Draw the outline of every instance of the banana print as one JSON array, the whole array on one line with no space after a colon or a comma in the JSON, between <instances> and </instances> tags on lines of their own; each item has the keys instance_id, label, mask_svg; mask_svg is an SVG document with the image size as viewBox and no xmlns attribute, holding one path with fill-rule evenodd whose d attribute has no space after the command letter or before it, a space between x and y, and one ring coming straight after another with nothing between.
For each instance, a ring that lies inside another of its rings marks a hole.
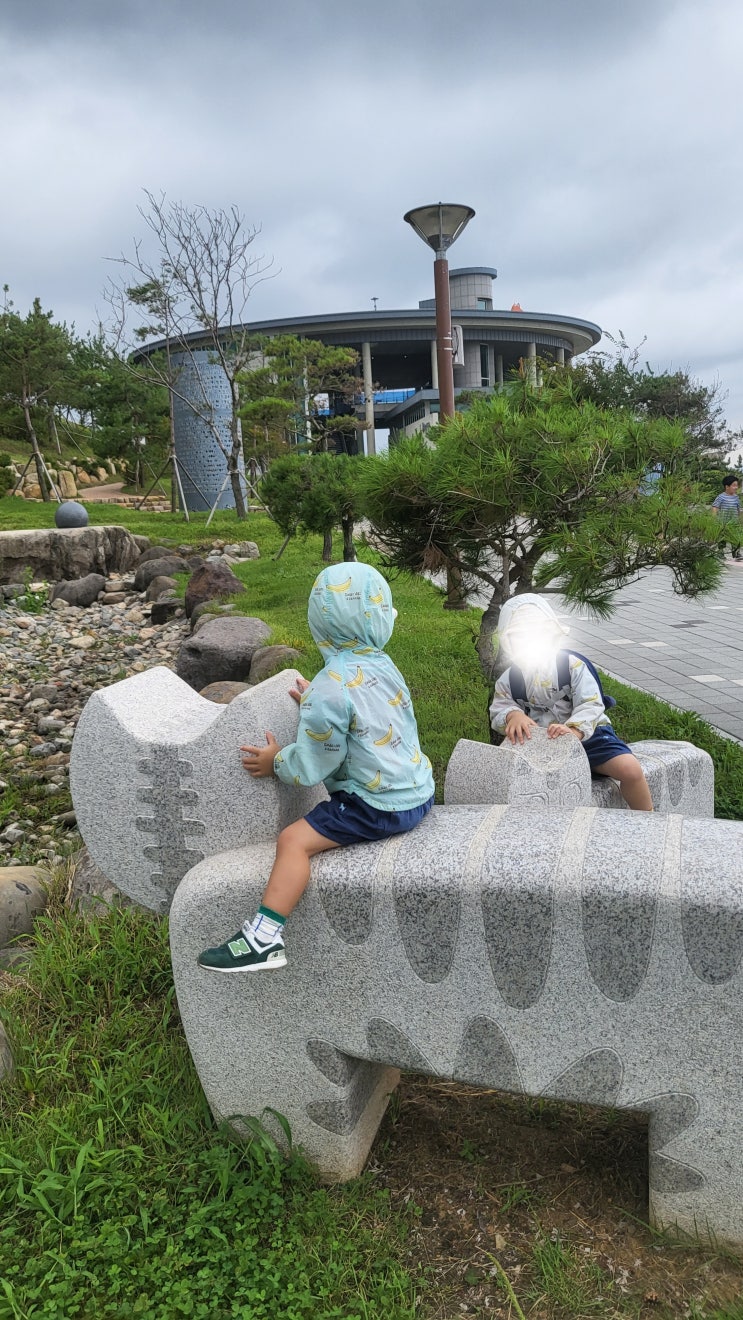
<instances>
[{"instance_id":1,"label":"banana print","mask_svg":"<svg viewBox=\"0 0 743 1320\"><path fill-rule=\"evenodd\" d=\"M381 781L381 772L378 770L373 779L365 785L367 789L374 791L380 787Z\"/></svg>"},{"instance_id":2,"label":"banana print","mask_svg":"<svg viewBox=\"0 0 743 1320\"><path fill-rule=\"evenodd\" d=\"M403 700L403 693L402 689L398 689L396 695L392 698L388 699L388 703L392 706L399 706Z\"/></svg>"},{"instance_id":3,"label":"banana print","mask_svg":"<svg viewBox=\"0 0 743 1320\"><path fill-rule=\"evenodd\" d=\"M392 724L390 724L386 733L381 738L374 740L374 745L379 747L388 745L393 737L394 733Z\"/></svg>"},{"instance_id":4,"label":"banana print","mask_svg":"<svg viewBox=\"0 0 743 1320\"><path fill-rule=\"evenodd\" d=\"M379 605L383 603L384 597L383 593L381 591L374 595L369 596L369 600L371 604Z\"/></svg>"},{"instance_id":5,"label":"banana print","mask_svg":"<svg viewBox=\"0 0 743 1320\"><path fill-rule=\"evenodd\" d=\"M328 668L327 672L330 677L336 681L342 682L342 675L333 670Z\"/></svg>"},{"instance_id":6,"label":"banana print","mask_svg":"<svg viewBox=\"0 0 743 1320\"><path fill-rule=\"evenodd\" d=\"M416 765L420 763L421 759L420 751L417 747L414 755L411 759L411 763Z\"/></svg>"},{"instance_id":7,"label":"banana print","mask_svg":"<svg viewBox=\"0 0 743 1320\"><path fill-rule=\"evenodd\" d=\"M349 576L343 583L335 585L329 583L327 584L328 590L334 593L345 593L350 587L353 579Z\"/></svg>"},{"instance_id":8,"label":"banana print","mask_svg":"<svg viewBox=\"0 0 743 1320\"><path fill-rule=\"evenodd\" d=\"M347 688L354 688L360 686L364 681L364 674L362 669L359 665L357 668L357 672L354 678L350 680L346 683Z\"/></svg>"},{"instance_id":9,"label":"banana print","mask_svg":"<svg viewBox=\"0 0 743 1320\"><path fill-rule=\"evenodd\" d=\"M308 737L314 741L321 742L327 742L332 737L333 731L331 726L325 733L317 733L309 729L305 731Z\"/></svg>"}]
</instances>

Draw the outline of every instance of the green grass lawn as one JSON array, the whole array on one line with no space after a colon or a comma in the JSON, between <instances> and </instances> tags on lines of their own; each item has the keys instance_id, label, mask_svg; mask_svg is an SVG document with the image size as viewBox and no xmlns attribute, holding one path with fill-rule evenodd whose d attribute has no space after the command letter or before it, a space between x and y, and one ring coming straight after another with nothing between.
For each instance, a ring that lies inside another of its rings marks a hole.
<instances>
[{"instance_id":1,"label":"green grass lawn","mask_svg":"<svg viewBox=\"0 0 743 1320\"><path fill-rule=\"evenodd\" d=\"M0 1014L13 1043L16 1073L0 1085L0 1320L92 1320L97 1316L146 1320L402 1320L441 1314L428 1263L408 1256L411 1228L419 1212L413 1200L392 1202L370 1174L340 1188L320 1188L299 1155L285 1161L259 1127L246 1145L214 1126L195 1075L180 1024L170 970L166 921L128 910L84 920L57 900L37 926L34 960L13 974L0 973ZM399 614L389 651L407 679L414 699L422 743L434 765L440 799L446 762L458 737L487 740L487 691L473 647L480 612L445 613L440 592L426 581L399 576L391 585ZM247 589L238 608L267 620L275 639L299 648L308 678L322 664L306 626L306 602L320 564L319 541L293 542L278 562L271 557L282 538L263 514L238 524L233 514L219 514L206 534L203 517L193 520L90 506L91 522L120 522L158 542L201 544L211 537L256 540L263 556L237 570ZM718 814L743 819L743 748L717 735L703 721L607 680L607 688L618 698L615 725L624 738L684 738L707 748L716 764ZM532 1310L527 1287L516 1286L518 1311L495 1279L492 1292L505 1315L630 1317L674 1315L661 1302L648 1313L637 1294L606 1303L587 1266L581 1266L582 1310L568 1310L564 1298ZM54 508L7 499L0 502L0 527L53 525ZM706 1308L701 1291L696 1320L735 1320L736 1311ZM582 1258L566 1244L560 1269ZM375 562L374 553L360 545L359 557Z\"/></svg>"}]
</instances>

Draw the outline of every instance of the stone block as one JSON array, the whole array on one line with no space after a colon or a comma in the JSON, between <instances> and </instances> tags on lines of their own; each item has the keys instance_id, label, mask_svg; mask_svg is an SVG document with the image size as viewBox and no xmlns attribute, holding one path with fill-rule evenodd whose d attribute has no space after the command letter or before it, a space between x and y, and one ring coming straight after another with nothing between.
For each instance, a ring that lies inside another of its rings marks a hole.
<instances>
[{"instance_id":1,"label":"stone block","mask_svg":"<svg viewBox=\"0 0 743 1320\"><path fill-rule=\"evenodd\" d=\"M47 581L71 580L95 571L107 577L111 572L126 572L138 561L140 553L138 541L126 528L117 526L87 526L65 528L1 531L0 536L0 572L3 582L22 581L25 572L30 570L34 577Z\"/></svg>"},{"instance_id":2,"label":"stone block","mask_svg":"<svg viewBox=\"0 0 743 1320\"><path fill-rule=\"evenodd\" d=\"M134 589L137 593L146 591L152 581L160 576L171 576L178 573L188 572L188 567L185 561L178 556L170 555L160 559L150 559L143 563L139 563L134 577Z\"/></svg>"},{"instance_id":3,"label":"stone block","mask_svg":"<svg viewBox=\"0 0 743 1320\"><path fill-rule=\"evenodd\" d=\"M70 782L78 828L94 862L114 885L143 906L162 912L167 911L175 888L186 871L202 858L250 839L273 841L284 826L300 817L326 796L324 788L284 787L275 779L253 780L242 767L240 747L248 742L263 743L266 727L271 729L282 746L294 739L299 711L288 691L298 678L297 671L285 671L222 706L200 696L167 668L158 666L93 693L78 722L71 751Z\"/></svg>"},{"instance_id":4,"label":"stone block","mask_svg":"<svg viewBox=\"0 0 743 1320\"><path fill-rule=\"evenodd\" d=\"M527 812L515 806L436 806L415 831L390 841L346 848L313 859L311 882L287 928L288 966L274 973L219 975L196 967L198 951L226 939L256 907L274 851L268 841L204 859L185 876L172 903L170 926L174 976L183 1025L210 1107L219 1119L277 1109L291 1124L293 1137L328 1178L347 1178L359 1173L398 1068L516 1093L649 1112L651 1221L740 1246L743 1241L743 1173L740 1162L740 1060L743 1055L743 823L588 808Z\"/></svg>"},{"instance_id":5,"label":"stone block","mask_svg":"<svg viewBox=\"0 0 743 1320\"><path fill-rule=\"evenodd\" d=\"M197 606L205 602L229 595L243 593L245 589L244 585L236 576L229 567L218 563L206 563L192 575L187 586L185 597L186 616L190 618Z\"/></svg>"},{"instance_id":6,"label":"stone block","mask_svg":"<svg viewBox=\"0 0 743 1320\"><path fill-rule=\"evenodd\" d=\"M456 744L447 768L443 800L450 805L462 803L521 803L524 810L539 811L546 808L590 805L629 810L621 796L616 782L606 777L592 777L586 756L575 738L564 736L550 741L544 729L532 729L532 738L519 745L504 741L499 747L462 739ZM642 766L648 782L655 810L700 818L714 816L714 765L709 754L687 742L640 741L629 745Z\"/></svg>"},{"instance_id":7,"label":"stone block","mask_svg":"<svg viewBox=\"0 0 743 1320\"><path fill-rule=\"evenodd\" d=\"M99 574L92 573L75 580L56 583L51 592L51 601L61 599L66 603L81 607L87 607L97 600L100 593L105 590L106 578Z\"/></svg>"}]
</instances>

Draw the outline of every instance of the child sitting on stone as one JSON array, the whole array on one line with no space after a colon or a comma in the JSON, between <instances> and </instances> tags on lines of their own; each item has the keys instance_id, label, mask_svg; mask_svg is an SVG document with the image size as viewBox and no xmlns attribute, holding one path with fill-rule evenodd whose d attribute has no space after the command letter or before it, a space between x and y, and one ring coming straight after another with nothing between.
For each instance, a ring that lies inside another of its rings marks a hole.
<instances>
[{"instance_id":1,"label":"child sitting on stone","mask_svg":"<svg viewBox=\"0 0 743 1320\"><path fill-rule=\"evenodd\" d=\"M273 867L257 914L223 945L203 951L197 961L202 968L222 972L281 969L286 963L282 928L308 885L311 858L322 851L408 832L427 814L433 802L434 785L429 758L421 752L410 693L400 672L383 650L392 633L395 615L389 585L374 568L349 561L323 570L313 584L308 607L308 623L314 639L326 659L324 667L311 683L300 678L291 693L301 706L296 742L280 749L271 731L266 732L267 746L244 746L243 766L253 778L276 776L285 784L325 785L331 797L280 833Z\"/></svg>"},{"instance_id":2,"label":"child sitting on stone","mask_svg":"<svg viewBox=\"0 0 743 1320\"><path fill-rule=\"evenodd\" d=\"M547 727L547 737L574 736L580 740L593 773L607 776L617 781L623 798L631 809L653 811L653 806L649 788L640 764L627 745L617 737L606 714L600 687L587 665L576 655L569 655L569 687L560 688L556 658L562 636L567 630L559 622L549 604L536 594L523 594L510 598L501 609L498 630L499 648L510 661L522 671L526 700L514 698L510 682L511 668L505 670L497 680L490 715L492 728L515 744L531 737L531 727Z\"/></svg>"}]
</instances>

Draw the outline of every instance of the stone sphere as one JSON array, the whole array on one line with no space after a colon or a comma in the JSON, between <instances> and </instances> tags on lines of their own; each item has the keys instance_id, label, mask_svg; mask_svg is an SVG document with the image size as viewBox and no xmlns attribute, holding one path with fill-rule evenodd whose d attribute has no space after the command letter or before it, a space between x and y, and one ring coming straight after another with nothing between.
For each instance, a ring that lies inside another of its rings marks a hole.
<instances>
[{"instance_id":1,"label":"stone sphere","mask_svg":"<svg viewBox=\"0 0 743 1320\"><path fill-rule=\"evenodd\" d=\"M84 506L74 500L69 500L60 504L55 513L55 524L59 528L87 527L89 520L88 513Z\"/></svg>"}]
</instances>

